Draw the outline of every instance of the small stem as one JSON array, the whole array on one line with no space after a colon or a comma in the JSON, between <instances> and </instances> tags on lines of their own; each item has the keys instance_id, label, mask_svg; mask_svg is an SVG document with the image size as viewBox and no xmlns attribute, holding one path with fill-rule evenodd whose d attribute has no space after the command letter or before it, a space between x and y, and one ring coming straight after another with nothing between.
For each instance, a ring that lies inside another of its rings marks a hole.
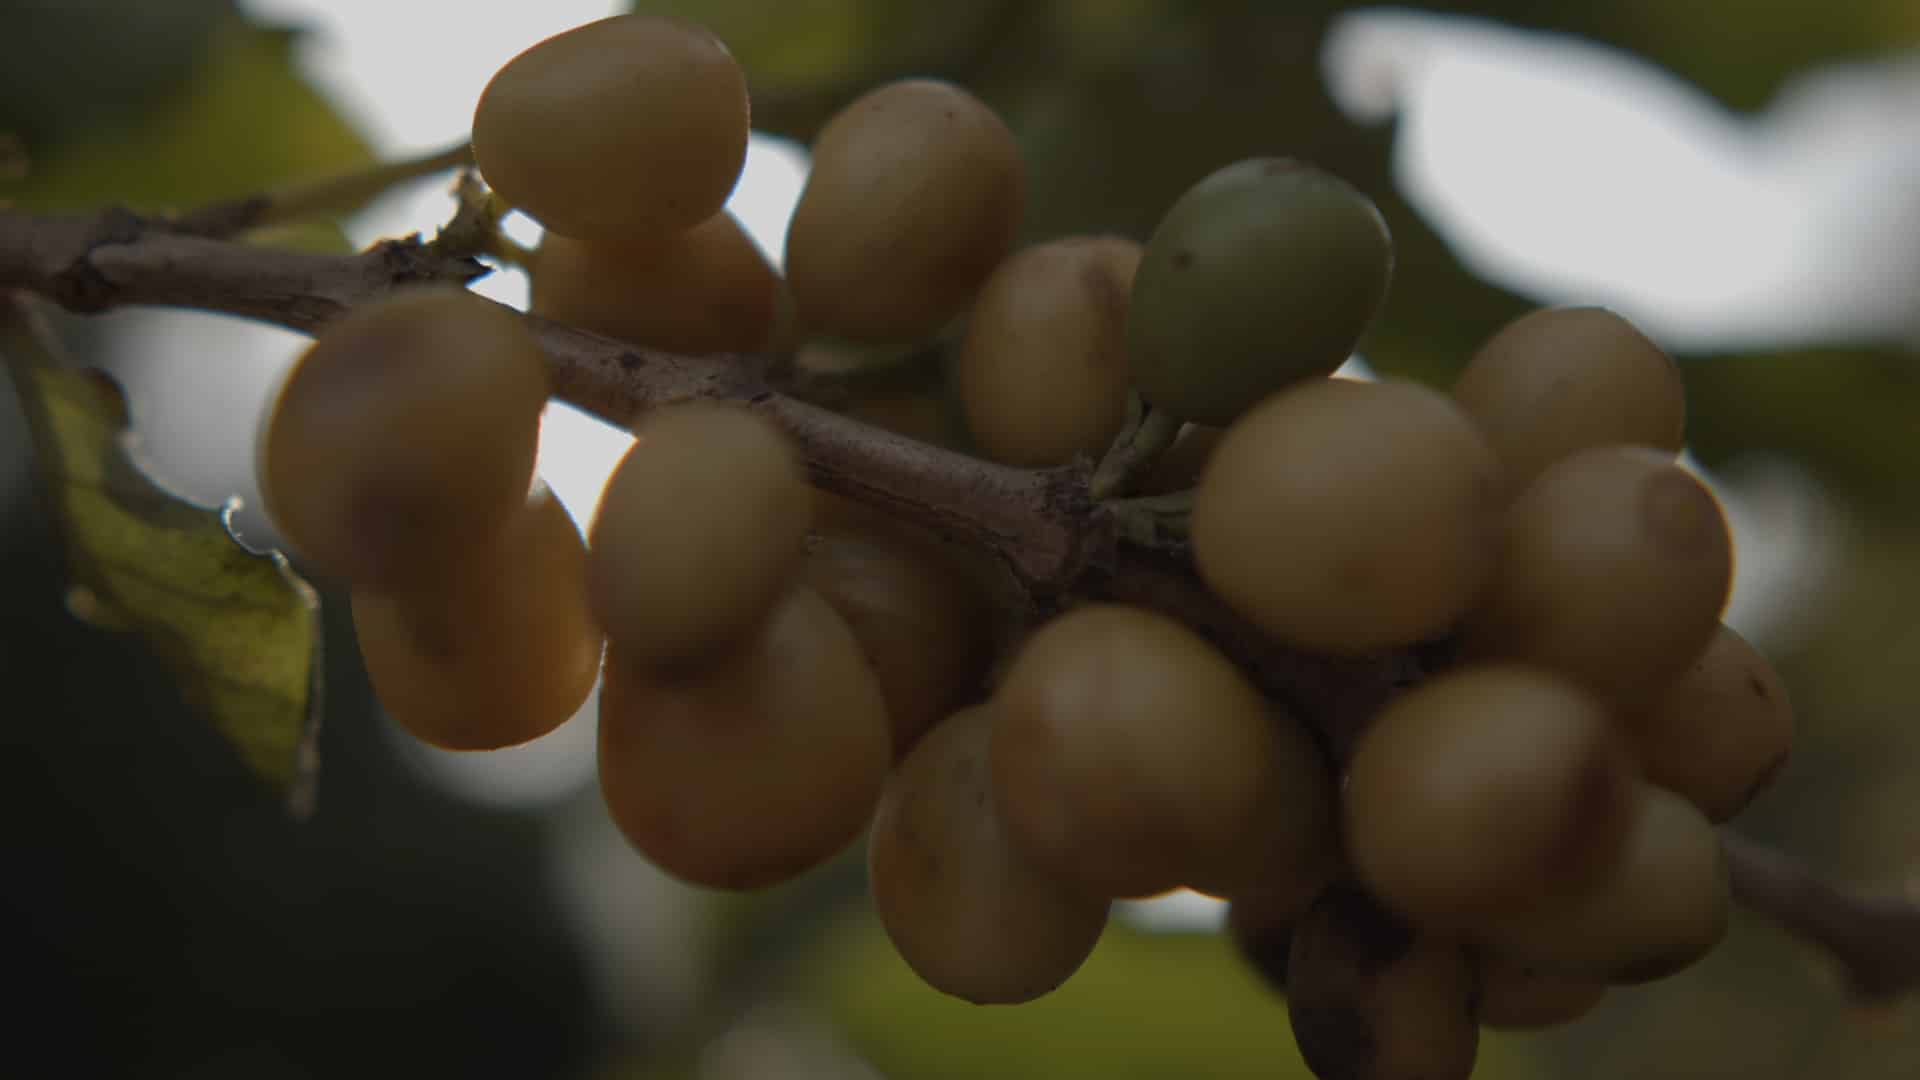
<instances>
[{"instance_id":1,"label":"small stem","mask_svg":"<svg viewBox=\"0 0 1920 1080\"><path fill-rule=\"evenodd\" d=\"M416 157L382 163L240 199L214 203L172 220L172 231L212 238L226 238L268 225L300 223L357 210L401 183L471 163L471 145L464 142Z\"/></svg>"},{"instance_id":2,"label":"small stem","mask_svg":"<svg viewBox=\"0 0 1920 1080\"><path fill-rule=\"evenodd\" d=\"M1145 547L1161 548L1172 547L1184 541L1188 535L1195 491L1188 489L1168 494L1110 500L1107 505L1114 515L1120 535L1130 541Z\"/></svg>"},{"instance_id":3,"label":"small stem","mask_svg":"<svg viewBox=\"0 0 1920 1080\"><path fill-rule=\"evenodd\" d=\"M1771 920L1798 937L1821 947L1839 964L1850 989L1864 1001L1885 1001L1920 989L1920 906L1909 898L1893 894L1874 895L1843 889L1819 878L1805 863L1783 852L1756 843L1729 831L1723 831L1722 838L1735 898L1751 910Z\"/></svg>"},{"instance_id":4,"label":"small stem","mask_svg":"<svg viewBox=\"0 0 1920 1080\"><path fill-rule=\"evenodd\" d=\"M1137 394L1130 397L1128 421L1096 469L1092 482L1092 494L1095 499L1110 499L1130 494L1163 453L1175 442L1183 425L1181 418L1142 402Z\"/></svg>"}]
</instances>

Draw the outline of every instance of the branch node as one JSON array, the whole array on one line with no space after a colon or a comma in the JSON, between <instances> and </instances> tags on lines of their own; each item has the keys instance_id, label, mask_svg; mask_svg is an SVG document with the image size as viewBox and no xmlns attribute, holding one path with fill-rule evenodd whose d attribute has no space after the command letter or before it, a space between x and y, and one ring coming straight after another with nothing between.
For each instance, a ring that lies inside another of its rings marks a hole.
<instances>
[{"instance_id":1,"label":"branch node","mask_svg":"<svg viewBox=\"0 0 1920 1080\"><path fill-rule=\"evenodd\" d=\"M59 273L54 284L55 294L63 306L78 313L91 314L102 312L117 304L117 289L93 262L93 255L102 248L138 243L146 228L146 221L130 210L117 206L109 208L97 216L87 231L81 247Z\"/></svg>"}]
</instances>

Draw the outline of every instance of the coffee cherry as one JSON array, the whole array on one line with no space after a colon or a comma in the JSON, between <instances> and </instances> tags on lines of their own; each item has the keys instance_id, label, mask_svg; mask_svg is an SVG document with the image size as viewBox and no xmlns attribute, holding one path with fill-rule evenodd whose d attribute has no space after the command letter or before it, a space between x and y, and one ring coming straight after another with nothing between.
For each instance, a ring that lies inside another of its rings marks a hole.
<instances>
[{"instance_id":1,"label":"coffee cherry","mask_svg":"<svg viewBox=\"0 0 1920 1080\"><path fill-rule=\"evenodd\" d=\"M1497 546L1498 464L1475 427L1444 395L1405 381L1362 382L1317 378L1273 397L1226 430L1201 477L1191 522L1194 555L1203 578L1234 609L1269 633L1297 647L1348 653L1406 644L1442 633L1464 614L1490 573Z\"/></svg>"},{"instance_id":2,"label":"coffee cherry","mask_svg":"<svg viewBox=\"0 0 1920 1080\"><path fill-rule=\"evenodd\" d=\"M1071 237L1030 248L1009 258L987 279L969 317L967 334L952 375L970 433L986 456L1003 463L1029 467L1064 465L1078 455L1098 459L1124 424L1129 386L1124 335L1127 301L1141 249L1137 243L1118 237Z\"/></svg>"},{"instance_id":3,"label":"coffee cherry","mask_svg":"<svg viewBox=\"0 0 1920 1080\"><path fill-rule=\"evenodd\" d=\"M1227 659L1178 622L1141 610L1112 605L1076 609L1044 625L1021 647L992 701L996 724L992 753L996 803L1009 836L1047 870L1087 892L1114 897L1145 896L1192 883L1223 894L1262 878L1322 874L1332 851L1330 782L1316 748L1300 724L1270 706Z\"/></svg>"},{"instance_id":4,"label":"coffee cherry","mask_svg":"<svg viewBox=\"0 0 1920 1080\"><path fill-rule=\"evenodd\" d=\"M1629 734L1648 778L1688 799L1714 822L1726 821L1741 811L1784 764L1791 748L1795 722L1790 699L1777 671L1759 651L1723 624L1701 656L1647 713L1630 718Z\"/></svg>"},{"instance_id":5,"label":"coffee cherry","mask_svg":"<svg viewBox=\"0 0 1920 1080\"><path fill-rule=\"evenodd\" d=\"M1602 1000L1608 988L1605 980L1559 974L1515 962L1495 952L1482 950L1477 954L1480 983L1479 1016L1484 1027L1506 1030L1539 1030L1565 1025L1589 1013Z\"/></svg>"},{"instance_id":6,"label":"coffee cherry","mask_svg":"<svg viewBox=\"0 0 1920 1080\"><path fill-rule=\"evenodd\" d=\"M788 438L774 425L741 405L696 402L655 410L633 429L637 440L614 471L603 494L590 533L589 590L594 612L618 651L632 663L659 666L697 663L751 635L792 581L801 559L810 517L810 492L800 461Z\"/></svg>"},{"instance_id":7,"label":"coffee cherry","mask_svg":"<svg viewBox=\"0 0 1920 1080\"><path fill-rule=\"evenodd\" d=\"M801 320L815 331L855 340L904 343L924 338L958 315L1014 241L1025 205L1025 168L1012 133L992 110L962 88L935 80L913 79L885 85L862 96L833 117L813 143L812 168L788 231L786 268Z\"/></svg>"},{"instance_id":8,"label":"coffee cherry","mask_svg":"<svg viewBox=\"0 0 1920 1080\"><path fill-rule=\"evenodd\" d=\"M1389 907L1425 925L1455 930L1521 911L1592 886L1618 859L1638 808L1638 775L1598 700L1559 677L1520 667L1479 667L1444 674L1397 698L1375 717L1354 749L1343 791L1348 855L1360 879Z\"/></svg>"},{"instance_id":9,"label":"coffee cherry","mask_svg":"<svg viewBox=\"0 0 1920 1080\"><path fill-rule=\"evenodd\" d=\"M783 284L767 260L731 214L722 212L688 231L635 242L581 241L550 233L544 237L530 265L532 313L596 333L656 349L691 355L761 351L770 345L781 316Z\"/></svg>"},{"instance_id":10,"label":"coffee cherry","mask_svg":"<svg viewBox=\"0 0 1920 1080\"><path fill-rule=\"evenodd\" d=\"M749 131L749 107L744 75L724 44L704 27L672 17L632 14L598 20L546 39L516 56L496 73L481 94L473 119L474 157L489 186L549 229L576 239L605 242L613 235L657 235L691 228L721 210L743 168Z\"/></svg>"},{"instance_id":11,"label":"coffee cherry","mask_svg":"<svg viewBox=\"0 0 1920 1080\"><path fill-rule=\"evenodd\" d=\"M390 716L413 735L441 749L490 750L530 741L558 727L582 706L599 673L602 638L588 611L585 587L586 548L576 527L559 501L542 489L497 537L464 549L448 550L433 569L388 592L361 585L351 591L352 614L359 646L373 691Z\"/></svg>"},{"instance_id":12,"label":"coffee cherry","mask_svg":"<svg viewBox=\"0 0 1920 1080\"><path fill-rule=\"evenodd\" d=\"M512 311L457 288L435 286L407 290L346 313L325 327L291 371L272 404L259 444L258 471L268 513L293 547L324 574L358 585L381 587L404 584L456 550L495 537L520 510L529 491L547 386L543 353Z\"/></svg>"},{"instance_id":13,"label":"coffee cherry","mask_svg":"<svg viewBox=\"0 0 1920 1080\"><path fill-rule=\"evenodd\" d=\"M1173 205L1150 238L1135 281L1128 317L1128 356L1135 384L1149 403L1188 420L1224 427L1269 394L1298 381L1329 374L1348 358L1383 303L1392 269L1392 243L1386 226L1374 204L1347 183L1309 165L1281 158L1256 158L1230 165L1201 180Z\"/></svg>"},{"instance_id":14,"label":"coffee cherry","mask_svg":"<svg viewBox=\"0 0 1920 1080\"><path fill-rule=\"evenodd\" d=\"M1666 977L1696 962L1721 940L1728 926L1730 897L1727 870L1718 835L1711 823L1683 798L1649 783L1639 788L1640 805L1620 857L1599 881L1577 895L1514 917L1488 922L1475 935L1511 959L1545 971L1630 983Z\"/></svg>"},{"instance_id":15,"label":"coffee cherry","mask_svg":"<svg viewBox=\"0 0 1920 1080\"><path fill-rule=\"evenodd\" d=\"M1469 647L1476 655L1513 659L1557 671L1593 689L1618 708L1635 711L1648 707L1701 655L1714 635L1731 586L1732 544L1726 521L1714 496L1665 452L1635 447L1605 447L1582 451L1547 468L1513 505L1507 517L1503 559L1466 627Z\"/></svg>"},{"instance_id":16,"label":"coffee cherry","mask_svg":"<svg viewBox=\"0 0 1920 1080\"><path fill-rule=\"evenodd\" d=\"M1471 956L1459 942L1424 934L1383 909L1356 888L1336 887L1325 892L1294 930L1286 975L1289 1019L1302 1056L1317 1076L1358 1080L1466 1080L1472 1073L1478 1045L1477 984Z\"/></svg>"},{"instance_id":17,"label":"coffee cherry","mask_svg":"<svg viewBox=\"0 0 1920 1080\"><path fill-rule=\"evenodd\" d=\"M990 659L990 614L976 583L937 542L872 515L847 512L844 501L817 493L822 528L810 542L800 569L801 579L830 603L851 628L880 683L890 717L896 756L905 756L922 734L974 693Z\"/></svg>"},{"instance_id":18,"label":"coffee cherry","mask_svg":"<svg viewBox=\"0 0 1920 1080\"><path fill-rule=\"evenodd\" d=\"M664 672L633 662L611 646L600 698L599 771L602 793L614 821L634 847L663 870L690 883L724 889L759 889L791 878L837 855L859 835L876 805L892 755L884 701L850 631L823 599L805 587L794 587L737 651L694 671Z\"/></svg>"},{"instance_id":19,"label":"coffee cherry","mask_svg":"<svg viewBox=\"0 0 1920 1080\"><path fill-rule=\"evenodd\" d=\"M1016 1003L1031 1000L1056 988L1079 968L1100 938L1111 905L1105 897L1078 892L1043 871L1007 840L999 825L987 756L993 721L988 708L978 707L958 712L928 733L890 777L873 821L868 852L871 888L879 918L902 958L933 988L978 1003Z\"/></svg>"},{"instance_id":20,"label":"coffee cherry","mask_svg":"<svg viewBox=\"0 0 1920 1080\"><path fill-rule=\"evenodd\" d=\"M1601 307L1540 309L1511 322L1482 346L1456 381L1452 395L1480 426L1505 466L1510 492L1517 494L1549 465L1580 450L1607 445L1638 445L1677 454L1682 445L1685 410L1683 382L1673 359L1623 318Z\"/></svg>"}]
</instances>

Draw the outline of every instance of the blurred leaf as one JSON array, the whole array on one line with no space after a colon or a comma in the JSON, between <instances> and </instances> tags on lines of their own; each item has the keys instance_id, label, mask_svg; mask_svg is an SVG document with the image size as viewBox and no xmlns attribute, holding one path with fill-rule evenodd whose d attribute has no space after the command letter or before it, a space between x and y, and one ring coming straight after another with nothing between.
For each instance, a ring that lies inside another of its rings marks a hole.
<instances>
[{"instance_id":1,"label":"blurred leaf","mask_svg":"<svg viewBox=\"0 0 1920 1080\"><path fill-rule=\"evenodd\" d=\"M753 95L753 125L758 129L808 140L828 115L874 85L913 74L953 78L970 83L1010 31L1030 21L1030 11L1044 15L1046 6L1006 0L967 4L904 4L886 0L792 0L775 6L752 0L634 0L635 12L680 16L707 26L726 43L747 72Z\"/></svg>"},{"instance_id":2,"label":"blurred leaf","mask_svg":"<svg viewBox=\"0 0 1920 1080\"><path fill-rule=\"evenodd\" d=\"M1032 1003L1008 1007L978 1007L927 988L899 957L871 916L847 922L827 938L818 960L825 1004L856 1047L892 1080L1076 1080L1114 1080L1126 1077L1189 1077L1312 1080L1294 1044L1284 1001L1273 995L1232 951L1224 936L1213 934L1145 934L1113 923L1086 964L1061 989ZM1516 1041L1484 1035L1475 1080L1504 1080L1532 1074L1531 1064Z\"/></svg>"},{"instance_id":3,"label":"blurred leaf","mask_svg":"<svg viewBox=\"0 0 1920 1080\"><path fill-rule=\"evenodd\" d=\"M100 628L136 633L168 666L185 699L215 725L249 767L302 815L311 808L317 763L319 613L316 593L276 553L258 554L243 548L227 529L225 511L193 504L158 486L135 461L125 399L118 385L99 373L61 370L38 360L18 321L9 321L4 346L32 434L40 483L63 536L74 583L72 610Z\"/></svg>"},{"instance_id":4,"label":"blurred leaf","mask_svg":"<svg viewBox=\"0 0 1920 1080\"><path fill-rule=\"evenodd\" d=\"M868 27L873 10L880 5L868 0L793 0L772 6L755 0L636 0L631 6L637 13L673 15L701 23L720 37L755 81L766 80L779 84L812 84L837 79L865 63L869 48Z\"/></svg>"},{"instance_id":5,"label":"blurred leaf","mask_svg":"<svg viewBox=\"0 0 1920 1080\"><path fill-rule=\"evenodd\" d=\"M203 60L209 42L223 24L235 20L233 0L12 0L0 8L0 129L13 132L36 147L45 148L77 133L115 126L130 126L148 107L177 90Z\"/></svg>"},{"instance_id":6,"label":"blurred leaf","mask_svg":"<svg viewBox=\"0 0 1920 1080\"><path fill-rule=\"evenodd\" d=\"M1682 366L1688 393L1688 438L1696 453L1710 466L1747 452L1785 453L1813 467L1829 485L1880 514L1907 520L1920 516L1920 488L1914 484L1913 469L1920 460L1920 375L1910 355L1894 352L1814 350L1758 356L1736 355L1696 359Z\"/></svg>"},{"instance_id":7,"label":"blurred leaf","mask_svg":"<svg viewBox=\"0 0 1920 1080\"><path fill-rule=\"evenodd\" d=\"M78 141L55 145L43 155L30 144L31 169L24 186L0 188L0 193L30 208L77 208L113 203L147 211L172 210L217 198L237 195L316 174L337 172L372 160L367 145L293 69L293 33L247 25L236 18L229 21L208 43L205 59L178 91L154 107L134 127L94 130Z\"/></svg>"}]
</instances>

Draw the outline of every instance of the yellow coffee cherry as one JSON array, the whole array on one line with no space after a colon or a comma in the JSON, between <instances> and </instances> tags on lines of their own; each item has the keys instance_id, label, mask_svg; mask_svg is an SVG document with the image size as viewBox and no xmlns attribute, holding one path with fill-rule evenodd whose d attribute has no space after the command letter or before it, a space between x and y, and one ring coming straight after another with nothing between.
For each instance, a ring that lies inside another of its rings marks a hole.
<instances>
[{"instance_id":1,"label":"yellow coffee cherry","mask_svg":"<svg viewBox=\"0 0 1920 1080\"><path fill-rule=\"evenodd\" d=\"M1598 446L1637 445L1677 454L1682 445L1685 414L1684 385L1672 358L1619 315L1600 307L1568 307L1537 310L1509 323L1482 346L1455 383L1452 395L1480 426L1505 466L1510 491L1516 494L1549 465L1576 452Z\"/></svg>"},{"instance_id":2,"label":"yellow coffee cherry","mask_svg":"<svg viewBox=\"0 0 1920 1080\"><path fill-rule=\"evenodd\" d=\"M495 537L520 510L530 489L542 410L548 396L543 354L520 318L510 310L453 286L409 289L344 314L324 328L289 373L273 402L259 441L257 468L267 510L292 547L322 573L356 585L392 587L430 569L449 553Z\"/></svg>"},{"instance_id":3,"label":"yellow coffee cherry","mask_svg":"<svg viewBox=\"0 0 1920 1080\"><path fill-rule=\"evenodd\" d=\"M996 805L1011 839L1050 872L1086 891L1112 897L1143 896L1191 883L1221 894L1258 881L1275 886L1286 875L1318 876L1332 855L1331 783L1315 745L1297 720L1277 711L1224 656L1181 624L1152 613L1119 605L1078 608L1047 623L1022 646L991 701L996 723L992 752Z\"/></svg>"},{"instance_id":4,"label":"yellow coffee cherry","mask_svg":"<svg viewBox=\"0 0 1920 1080\"><path fill-rule=\"evenodd\" d=\"M1498 535L1498 462L1471 421L1443 395L1411 382L1315 378L1269 398L1230 426L1211 454L1196 493L1191 525L1194 556L1203 579L1238 612L1275 637L1301 648L1348 654L1407 644L1438 635L1464 615L1492 570Z\"/></svg>"},{"instance_id":5,"label":"yellow coffee cherry","mask_svg":"<svg viewBox=\"0 0 1920 1080\"><path fill-rule=\"evenodd\" d=\"M795 578L810 520L811 495L798 455L783 431L742 405L696 402L654 410L633 430L637 440L614 471L601 498L590 533L589 592L595 613L615 648L630 662L655 666L699 663L749 637Z\"/></svg>"},{"instance_id":6,"label":"yellow coffee cherry","mask_svg":"<svg viewBox=\"0 0 1920 1080\"><path fill-rule=\"evenodd\" d=\"M1388 906L1422 925L1457 930L1531 908L1590 886L1618 859L1638 808L1638 774L1599 699L1563 678L1514 665L1465 668L1444 674L1400 696L1374 717L1353 752L1343 790L1347 851L1358 877Z\"/></svg>"},{"instance_id":7,"label":"yellow coffee cherry","mask_svg":"<svg viewBox=\"0 0 1920 1080\"><path fill-rule=\"evenodd\" d=\"M351 591L352 612L358 643L374 693L392 718L417 738L448 750L488 750L522 743L548 733L575 714L585 700L599 673L602 637L588 610L585 587L586 545L561 503L543 489L535 494L499 537L469 549L449 551L438 566L390 592L359 585Z\"/></svg>"},{"instance_id":8,"label":"yellow coffee cherry","mask_svg":"<svg viewBox=\"0 0 1920 1080\"><path fill-rule=\"evenodd\" d=\"M862 96L835 115L814 141L811 171L787 233L786 269L801 321L815 331L854 340L905 343L926 337L958 315L1014 242L1025 205L1025 168L1014 136L991 109L958 85L932 80L912 79L887 84Z\"/></svg>"},{"instance_id":9,"label":"yellow coffee cherry","mask_svg":"<svg viewBox=\"0 0 1920 1080\"><path fill-rule=\"evenodd\" d=\"M756 890L792 878L838 854L857 838L875 809L892 757L884 700L853 636L829 605L809 589L794 586L742 647L718 661L693 671L663 672L633 662L611 646L600 700L599 773L603 797L616 824L636 849L665 871L687 882L715 888Z\"/></svg>"},{"instance_id":10,"label":"yellow coffee cherry","mask_svg":"<svg viewBox=\"0 0 1920 1080\"><path fill-rule=\"evenodd\" d=\"M732 214L723 212L685 232L634 242L576 240L550 233L544 237L530 265L532 313L599 334L651 348L692 355L760 351L770 346L782 314L784 283Z\"/></svg>"},{"instance_id":11,"label":"yellow coffee cherry","mask_svg":"<svg viewBox=\"0 0 1920 1080\"><path fill-rule=\"evenodd\" d=\"M1790 698L1779 674L1762 654L1733 630L1722 625L1703 654L1648 712L1632 717L1627 730L1649 779L1688 798L1713 821L1725 821L1738 814L1783 766L1791 749L1795 724Z\"/></svg>"},{"instance_id":12,"label":"yellow coffee cherry","mask_svg":"<svg viewBox=\"0 0 1920 1080\"><path fill-rule=\"evenodd\" d=\"M941 991L977 1003L1017 1004L1046 994L1073 974L1094 948L1105 925L1110 904L1106 897L1075 891L1031 862L1002 832L991 788L987 752L993 724L988 708L978 707L958 712L930 731L890 777L873 821L868 850L871 888L879 918L900 955L928 984Z\"/></svg>"},{"instance_id":13,"label":"yellow coffee cherry","mask_svg":"<svg viewBox=\"0 0 1920 1080\"><path fill-rule=\"evenodd\" d=\"M1465 626L1469 649L1478 656L1510 659L1557 671L1594 690L1619 709L1638 711L1649 706L1702 654L1715 633L1731 587L1732 543L1726 520L1714 496L1665 452L1636 447L1602 447L1579 452L1547 468L1508 510L1501 564Z\"/></svg>"},{"instance_id":14,"label":"yellow coffee cherry","mask_svg":"<svg viewBox=\"0 0 1920 1080\"><path fill-rule=\"evenodd\" d=\"M1128 296L1142 250L1136 242L1117 237L1072 237L1029 248L1007 259L986 281L969 316L967 334L954 366L953 379L968 429L986 456L1005 464L1033 467L1064 465L1079 454L1097 460L1118 433L1125 420L1129 383L1125 352L1125 324Z\"/></svg>"},{"instance_id":15,"label":"yellow coffee cherry","mask_svg":"<svg viewBox=\"0 0 1920 1080\"><path fill-rule=\"evenodd\" d=\"M744 164L749 130L749 106L744 74L723 43L706 29L683 19L630 13L595 21L546 39L516 56L497 72L482 92L473 117L474 158L489 186L552 231L578 239L606 241L613 234L654 235L688 229L718 213L732 191Z\"/></svg>"}]
</instances>

